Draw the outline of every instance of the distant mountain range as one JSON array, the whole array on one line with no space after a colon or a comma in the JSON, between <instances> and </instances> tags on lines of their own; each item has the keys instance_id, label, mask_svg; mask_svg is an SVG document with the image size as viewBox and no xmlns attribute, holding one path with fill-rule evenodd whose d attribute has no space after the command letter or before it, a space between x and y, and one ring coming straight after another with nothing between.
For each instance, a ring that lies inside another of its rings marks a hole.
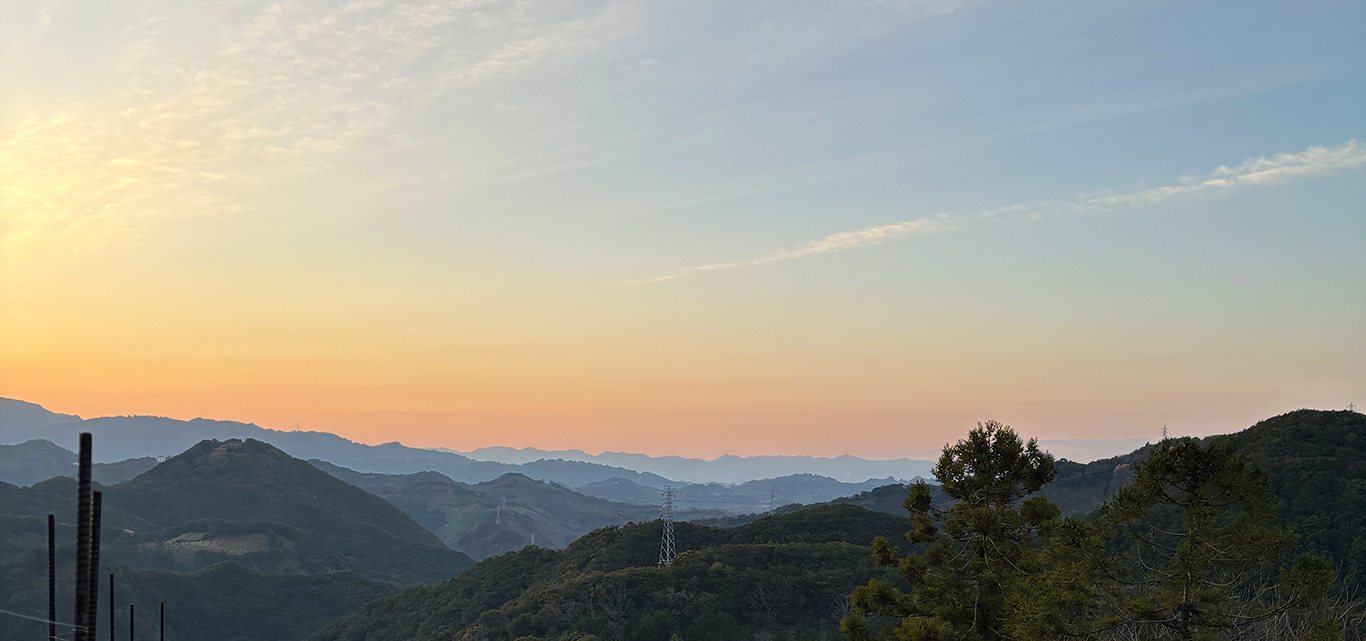
<instances>
[{"instance_id":1,"label":"distant mountain range","mask_svg":"<svg viewBox=\"0 0 1366 641\"><path fill-rule=\"evenodd\" d=\"M357 471L392 474L438 471L455 480L468 483L486 482L509 472L518 472L532 478L557 482L570 487L613 478L625 478L649 487L661 487L675 482L658 475L593 463L554 460L536 461L518 465L474 460L456 453L408 447L395 442L373 446L357 443L331 433L271 430L247 423L201 419L185 421L151 416L125 416L87 419L48 411L32 403L0 398L0 444L19 444L34 440L46 440L74 451L79 432L90 432L103 445L95 452L96 462L112 463L135 458L167 457L176 455L204 440L253 439L271 444L300 459L319 459Z\"/></svg>"},{"instance_id":2,"label":"distant mountain range","mask_svg":"<svg viewBox=\"0 0 1366 641\"><path fill-rule=\"evenodd\" d=\"M586 482L574 489L514 471L472 485L431 470L394 474L355 471L324 460L303 461L263 441L204 440L163 461L142 457L96 467L104 497L103 571L118 575L120 601L168 602L168 638L296 641L323 629L314 639L447 639L464 634L513 633L502 625L521 620L515 638L558 639L560 625L617 638L658 638L660 621L684 622L690 638L750 638L784 620L830 632L850 587L886 571L872 567L866 544L877 533L895 539L906 527L906 485L888 477L849 485L822 476L802 474L735 484L694 484L677 487L680 516L722 527L676 522L679 556L672 568L656 569L659 534L653 487L619 475ZM1358 413L1303 410L1272 418L1231 436L1247 457L1267 472L1284 518L1295 525L1304 549L1332 556L1355 589L1366 588L1366 538L1357 515L1366 514L1366 418ZM44 573L45 514L58 514L59 577L71 577L75 480L69 477L74 454L46 440L0 447L0 475L32 479L53 472L53 477L24 487L0 482L0 610L41 614L45 607ZM1146 446L1125 455L1087 464L1059 462L1059 477L1042 491L1069 515L1086 515L1127 482L1151 448ZM357 452L372 466L422 466L410 448L371 448L340 440L342 452ZM0 638L38 638L42 625L22 618L0 617ZM541 470L567 469L571 478L591 478L603 464L543 459ZM107 431L96 439L96 451L129 446L114 439L118 422L79 421ZM619 615L582 618L611 605ZM26 420L47 420L30 408L20 407ZM63 602L70 602L70 581L58 585ZM693 503L723 506L715 511L689 510ZM150 612L142 613L139 626L155 626ZM156 430L195 422L151 423Z\"/></svg>"},{"instance_id":3,"label":"distant mountain range","mask_svg":"<svg viewBox=\"0 0 1366 641\"><path fill-rule=\"evenodd\" d=\"M747 457L728 455L709 460L671 456L652 457L644 454L611 452L592 455L579 450L543 450L532 448L487 447L460 454L475 460L520 464L543 459L558 459L599 464L628 469L690 483L741 483L751 480L803 474L819 475L842 481L860 483L866 480L889 477L906 481L929 476L933 462L903 458L890 460L869 460L847 455L830 458L803 456L757 456Z\"/></svg>"},{"instance_id":4,"label":"distant mountain range","mask_svg":"<svg viewBox=\"0 0 1366 641\"><path fill-rule=\"evenodd\" d=\"M77 434L90 431L102 445L96 452L98 479L114 484L153 467L158 457L174 456L204 440L252 439L271 444L296 458L321 461L357 472L396 475L438 472L453 481L472 485L491 481L511 472L578 490L581 494L620 503L658 505L662 488L676 487L682 509L756 512L787 503L818 503L887 483L928 474L929 462L909 460L869 461L848 456L829 459L809 457L722 457L714 461L609 453L594 458L582 453L488 448L476 452L479 456L515 452L505 460L479 460L453 451L414 448L395 443L367 446L327 432L278 431L240 422L199 419L184 421L160 417L128 416L87 419L51 412L36 404L0 398L0 445L0 459L0 481L23 486L72 472ZM652 469L673 470L689 476L665 476ZM702 483L687 483L686 478L712 479ZM843 482L843 478L860 479L853 483ZM823 476L811 470L827 470Z\"/></svg>"},{"instance_id":5,"label":"distant mountain range","mask_svg":"<svg viewBox=\"0 0 1366 641\"><path fill-rule=\"evenodd\" d=\"M669 568L654 565L661 526L653 522L591 532L562 551L527 549L484 560L452 582L416 588L363 605L311 637L309 641L426 641L503 638L536 641L571 639L722 639L839 638L838 619L848 611L848 589L872 578L899 581L899 574L872 566L868 543L879 534L906 550L906 485L888 484L821 506L782 505L775 514L717 518L727 529L680 522L675 528L680 554ZM1245 457L1267 472L1283 519L1295 527L1303 550L1328 555L1339 567L1339 577L1353 589L1366 588L1366 533L1361 519L1366 506L1366 417L1358 413L1303 410L1268 419L1236 434L1211 438L1234 438ZM1068 514L1088 515L1133 478L1133 467L1147 458L1151 445L1127 454L1087 464L1060 462L1058 477L1042 491ZM947 499L936 491L936 503L945 504Z\"/></svg>"},{"instance_id":6,"label":"distant mountain range","mask_svg":"<svg viewBox=\"0 0 1366 641\"><path fill-rule=\"evenodd\" d=\"M36 439L16 445L0 445L0 482L26 486L58 476L75 476L76 470L77 454L46 440ZM142 457L110 463L97 463L93 465L93 479L101 484L112 485L132 478L154 467L157 463L156 458Z\"/></svg>"}]
</instances>

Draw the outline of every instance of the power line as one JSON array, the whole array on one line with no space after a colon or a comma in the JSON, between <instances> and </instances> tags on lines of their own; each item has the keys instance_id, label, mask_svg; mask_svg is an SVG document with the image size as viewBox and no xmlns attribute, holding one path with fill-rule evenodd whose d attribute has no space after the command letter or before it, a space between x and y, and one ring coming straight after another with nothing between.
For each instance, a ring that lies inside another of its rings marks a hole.
<instances>
[{"instance_id":1,"label":"power line","mask_svg":"<svg viewBox=\"0 0 1366 641\"><path fill-rule=\"evenodd\" d=\"M40 622L47 623L51 625L58 625L75 629L84 629L74 625L41 617L35 617L12 611L0 609L0 614L5 614L24 619Z\"/></svg>"}]
</instances>

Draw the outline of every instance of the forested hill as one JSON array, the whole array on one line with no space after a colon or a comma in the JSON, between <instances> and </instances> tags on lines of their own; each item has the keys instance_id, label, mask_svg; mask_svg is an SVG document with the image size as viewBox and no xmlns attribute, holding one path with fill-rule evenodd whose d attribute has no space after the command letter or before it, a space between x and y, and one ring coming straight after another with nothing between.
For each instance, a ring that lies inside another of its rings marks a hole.
<instances>
[{"instance_id":1,"label":"forested hill","mask_svg":"<svg viewBox=\"0 0 1366 641\"><path fill-rule=\"evenodd\" d=\"M542 547L556 549L563 548L579 537L601 527L653 519L658 516L659 506L618 503L584 495L563 486L533 479L519 473L509 473L491 481L472 485L457 482L437 472L396 475L361 473L313 459L313 465L339 479L388 500L453 548L479 560L523 547L534 542ZM681 520L715 513L692 511L678 514Z\"/></svg>"},{"instance_id":2,"label":"forested hill","mask_svg":"<svg viewBox=\"0 0 1366 641\"><path fill-rule=\"evenodd\" d=\"M1249 460L1267 472L1283 519L1295 527L1303 549L1329 555L1343 565L1349 576L1354 576L1358 590L1366 589L1366 415L1357 412L1300 410L1263 421L1236 435L1239 448Z\"/></svg>"},{"instance_id":3,"label":"forested hill","mask_svg":"<svg viewBox=\"0 0 1366 641\"><path fill-rule=\"evenodd\" d=\"M1333 558L1360 589L1366 589L1366 415L1350 411L1326 411L1302 409L1262 421L1236 434L1207 437L1204 441L1233 439L1246 459L1267 472L1281 519L1297 530L1301 550L1323 554ZM1081 516L1095 511L1105 499L1132 480L1134 467L1145 459L1154 446L1148 445L1132 453L1084 465L1061 462L1057 479L1042 491L1068 514Z\"/></svg>"},{"instance_id":4,"label":"forested hill","mask_svg":"<svg viewBox=\"0 0 1366 641\"><path fill-rule=\"evenodd\" d=\"M586 535L561 552L532 547L483 561L457 578L437 586L414 588L359 608L312 637L312 641L396 641L462 638L507 638L554 639L571 630L606 638L667 641L675 630L685 638L714 639L750 638L757 630L779 631L796 627L833 633L852 589L875 577L887 577L887 570L873 567L868 545L876 535L899 539L907 526L907 519L851 506L826 506L762 519L740 527L726 529L675 523L679 554L672 567L657 568L661 529L659 521L605 528Z\"/></svg>"},{"instance_id":5,"label":"forested hill","mask_svg":"<svg viewBox=\"0 0 1366 641\"><path fill-rule=\"evenodd\" d=\"M103 492L101 573L116 575L120 602L168 603L167 637L179 641L234 639L258 641L297 641L339 616L374 598L395 593L402 583L433 583L453 577L473 564L467 556L450 549L393 505L260 441L206 441L125 483L95 487ZM46 514L57 515L59 600L71 603L76 479L59 476L26 488L0 483L0 609L23 615L0 617L0 639L40 638L46 627L31 618L46 613ZM141 626L153 626L152 609L139 607ZM98 635L106 634L107 615L100 616Z\"/></svg>"},{"instance_id":6,"label":"forested hill","mask_svg":"<svg viewBox=\"0 0 1366 641\"><path fill-rule=\"evenodd\" d=\"M1246 458L1268 473L1281 518L1296 527L1302 550L1330 555L1362 589L1366 589L1366 414L1348 411L1327 411L1302 409L1267 419L1235 434L1208 437L1204 441L1233 438ZM1132 480L1135 467L1144 460L1155 445L1150 444L1127 454L1084 464L1060 460L1057 478L1041 491L1068 515L1085 516L1099 508L1105 500ZM894 514L904 514L905 485L889 485L836 501Z\"/></svg>"},{"instance_id":7,"label":"forested hill","mask_svg":"<svg viewBox=\"0 0 1366 641\"><path fill-rule=\"evenodd\" d=\"M200 520L257 521L286 524L312 534L354 562L361 571L381 576L423 578L434 580L452 576L470 565L467 556L447 548L440 540L387 501L340 480L262 441L205 441L132 480L122 484L105 499L108 506L165 526Z\"/></svg>"}]
</instances>

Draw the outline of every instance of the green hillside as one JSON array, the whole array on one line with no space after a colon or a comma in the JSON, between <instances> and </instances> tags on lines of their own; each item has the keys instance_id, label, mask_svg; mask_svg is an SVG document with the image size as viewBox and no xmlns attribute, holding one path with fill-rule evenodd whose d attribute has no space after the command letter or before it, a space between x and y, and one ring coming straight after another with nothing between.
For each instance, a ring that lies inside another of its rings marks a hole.
<instances>
[{"instance_id":1,"label":"green hillside","mask_svg":"<svg viewBox=\"0 0 1366 641\"><path fill-rule=\"evenodd\" d=\"M658 507L613 502L585 495L557 484L535 480L519 473L510 473L490 481L472 485L457 482L437 472L396 475L362 473L318 460L311 460L313 465L341 480L388 500L452 548L477 559L483 559L532 544L553 549L563 548L579 537L601 527L657 518ZM694 518L711 514L703 511L683 511L679 518Z\"/></svg>"},{"instance_id":2,"label":"green hillside","mask_svg":"<svg viewBox=\"0 0 1366 641\"><path fill-rule=\"evenodd\" d=\"M387 501L337 479L265 443L249 439L245 441L205 441L132 480L118 486L104 498L107 506L166 527L197 521L231 521L280 523L310 533L349 559L361 571L378 578L406 581L436 581L454 576L472 564L467 556L446 547L440 540Z\"/></svg>"},{"instance_id":3,"label":"green hillside","mask_svg":"<svg viewBox=\"0 0 1366 641\"><path fill-rule=\"evenodd\" d=\"M253 572L235 563L225 563L191 574L130 569L116 560L102 560L102 575L116 574L117 632L123 639L127 629L127 602L137 604L138 629L147 634L157 629L157 605L164 602L167 609L167 639L175 641L298 641L341 615L373 599L396 594L400 587L348 571L305 575L270 575ZM46 553L34 551L20 562L0 568L0 609L41 618L46 612L46 583L37 577L46 577ZM67 623L71 619L73 545L58 549L58 586L59 620ZM46 639L46 624L11 616L0 617L0 639ZM100 583L100 611L95 638L102 639L108 636L107 583Z\"/></svg>"},{"instance_id":4,"label":"green hillside","mask_svg":"<svg viewBox=\"0 0 1366 641\"><path fill-rule=\"evenodd\" d=\"M96 487L104 493L102 540L102 574L117 574L119 603L138 602L140 625L153 626L152 606L163 601L168 604L168 638L180 641L235 639L262 641L297 641L339 616L375 598L396 593L402 583L431 583L456 576L473 562L447 547L390 503L335 478L262 442L250 441L206 441L125 483ZM0 483L0 609L37 617L46 612L46 514L56 514L62 620L69 620L76 485L71 477L56 477L26 488ZM0 617L0 638L40 638L44 625L14 616ZM101 599L101 630L108 613Z\"/></svg>"},{"instance_id":5,"label":"green hillside","mask_svg":"<svg viewBox=\"0 0 1366 641\"><path fill-rule=\"evenodd\" d=\"M1349 576L1353 576L1359 589L1366 589L1366 415L1357 412L1300 410L1265 420L1234 436L1244 456L1267 472L1283 519L1296 527L1302 549L1328 555L1341 563Z\"/></svg>"},{"instance_id":6,"label":"green hillside","mask_svg":"<svg viewBox=\"0 0 1366 641\"><path fill-rule=\"evenodd\" d=\"M559 552L531 547L482 561L463 575L437 586L414 588L364 606L312 637L313 641L369 641L446 639L482 622L484 631L503 630L489 638L543 637L573 628L611 638L668 639L672 631L683 631L688 639L729 639L745 630L776 629L795 624L832 630L845 598L852 587L884 573L872 566L867 545L876 536L898 537L906 528L906 519L850 506L828 506L765 518L731 529L675 523L679 557L671 568L656 568L661 529L659 521L598 529ZM619 614L597 618L589 611L603 606L603 599L616 600ZM562 614L575 620L557 621Z\"/></svg>"}]
</instances>

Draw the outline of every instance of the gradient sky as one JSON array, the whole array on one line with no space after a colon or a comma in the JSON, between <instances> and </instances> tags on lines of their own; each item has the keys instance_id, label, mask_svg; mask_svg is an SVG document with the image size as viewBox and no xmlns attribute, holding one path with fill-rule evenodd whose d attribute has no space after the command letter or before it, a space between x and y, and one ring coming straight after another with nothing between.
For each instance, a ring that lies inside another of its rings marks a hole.
<instances>
[{"instance_id":1,"label":"gradient sky","mask_svg":"<svg viewBox=\"0 0 1366 641\"><path fill-rule=\"evenodd\" d=\"M1185 435L1231 431L1289 409L1366 403L1366 4L1357 1L939 0L733 2L444 0L99 2L7 0L0 11L0 394L80 415L143 414L231 419L336 432L358 440L465 449L494 445L679 454L924 455L989 417L1041 438L1126 438L1170 427Z\"/></svg>"}]
</instances>

